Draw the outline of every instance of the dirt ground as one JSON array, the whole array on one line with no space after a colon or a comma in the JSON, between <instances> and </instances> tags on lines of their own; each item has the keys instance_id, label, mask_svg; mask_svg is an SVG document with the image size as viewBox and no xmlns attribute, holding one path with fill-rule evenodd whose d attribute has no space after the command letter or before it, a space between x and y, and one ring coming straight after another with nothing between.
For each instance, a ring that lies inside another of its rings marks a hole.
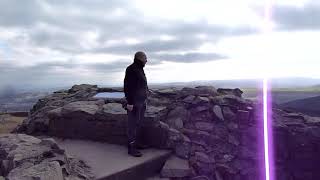
<instances>
[{"instance_id":1,"label":"dirt ground","mask_svg":"<svg viewBox=\"0 0 320 180\"><path fill-rule=\"evenodd\" d=\"M22 123L22 121L27 117L21 117L13 116L9 114L0 114L0 134L10 133L16 126Z\"/></svg>"}]
</instances>

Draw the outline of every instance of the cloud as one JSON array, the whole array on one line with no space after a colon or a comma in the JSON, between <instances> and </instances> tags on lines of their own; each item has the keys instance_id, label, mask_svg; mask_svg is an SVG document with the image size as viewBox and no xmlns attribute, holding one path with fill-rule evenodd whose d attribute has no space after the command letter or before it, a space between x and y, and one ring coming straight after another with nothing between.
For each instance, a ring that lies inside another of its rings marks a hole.
<instances>
[{"instance_id":1,"label":"cloud","mask_svg":"<svg viewBox=\"0 0 320 180\"><path fill-rule=\"evenodd\" d=\"M105 73L116 72L120 72L125 70L127 66L131 64L131 62L123 61L119 60L118 62L110 63L96 63L84 65L83 66L89 69L99 73Z\"/></svg>"},{"instance_id":2,"label":"cloud","mask_svg":"<svg viewBox=\"0 0 320 180\"><path fill-rule=\"evenodd\" d=\"M19 29L21 34L27 39L30 46L41 47L45 47L50 49L73 54L96 52L100 52L112 54L130 54L135 51L141 49L152 52L161 51L166 51L193 50L201 45L205 40L193 37L199 34L203 34L207 36L207 41L216 41L223 37L228 36L256 33L255 28L248 26L239 26L233 27L222 25L216 25L210 24L205 20L200 19L193 22L188 22L179 20L164 20L160 18L152 17L147 16L128 1L118 0L106 1L98 0L92 1L86 0L74 1L60 1L56 0L48 1L31 0L22 4L18 1L5 0L0 2L0 27L9 27ZM138 39L141 43L135 45L119 44L112 46L106 46L106 42L123 40L128 38L133 38ZM159 37L164 34L174 37L178 40L167 42L163 42ZM96 37L85 37L89 33L95 33ZM94 42L89 44L88 41Z\"/></svg>"},{"instance_id":3,"label":"cloud","mask_svg":"<svg viewBox=\"0 0 320 180\"><path fill-rule=\"evenodd\" d=\"M31 27L36 22L41 19L42 16L44 12L43 12L41 7L38 1L32 0L28 1L10 0L3 0L1 1L0 2L0 24L3 26L14 26L27 27Z\"/></svg>"},{"instance_id":4,"label":"cloud","mask_svg":"<svg viewBox=\"0 0 320 180\"><path fill-rule=\"evenodd\" d=\"M213 5L212 1L202 1L200 6L193 6L197 1L187 1L188 8L163 15L168 10L165 3L161 2L163 10L153 13L149 13L160 8L156 5L150 6L151 1L141 1L139 5L136 1L120 0L31 0L27 2L18 0L0 0L0 85L21 82L47 85L57 83L73 83L83 81L99 81L105 78L114 81L113 75L124 71L125 67L130 64L134 53L140 50L145 51L148 56L148 68L158 68L160 75L168 65L163 61L178 62L191 67L196 63L205 63L219 60L236 59L244 63L243 53L241 49L245 48L251 58L260 49L248 41L250 36L258 37L262 17L252 10L250 5L243 2L231 7L230 4L235 2L217 2L215 7L207 6L207 4ZM274 19L278 27L276 31L320 29L320 10L319 5L289 6L291 0L287 3L274 5ZM241 36L241 42L223 48L223 42ZM180 8L180 2L165 1L174 7ZM170 18L171 14L180 16ZM287 50L283 50L283 54L287 54ZM285 42L283 47L289 47ZM186 14L190 18L183 18Z\"/></svg>"},{"instance_id":5,"label":"cloud","mask_svg":"<svg viewBox=\"0 0 320 180\"><path fill-rule=\"evenodd\" d=\"M185 63L202 62L206 62L216 60L226 59L228 57L214 53L187 53L183 54L155 54L151 56L157 59L162 59L166 61L179 62Z\"/></svg>"},{"instance_id":6,"label":"cloud","mask_svg":"<svg viewBox=\"0 0 320 180\"><path fill-rule=\"evenodd\" d=\"M305 6L301 7L292 6L278 5L274 7L274 12L273 16L275 21L278 25L279 29L290 30L311 30L320 29L320 4L306 4Z\"/></svg>"},{"instance_id":7,"label":"cloud","mask_svg":"<svg viewBox=\"0 0 320 180\"><path fill-rule=\"evenodd\" d=\"M18 67L12 64L6 63L0 63L0 71L2 75L0 77L0 87L16 87L23 88L32 84L36 84L40 86L46 87L71 85L79 83L91 83L95 84L104 83L108 83L110 84L115 83L115 76L120 72L124 72L126 67L132 63L127 61L119 59L118 61L111 63L91 63L81 64L77 63L72 60L66 61L67 62L56 61L41 63L31 66L26 66Z\"/></svg>"}]
</instances>

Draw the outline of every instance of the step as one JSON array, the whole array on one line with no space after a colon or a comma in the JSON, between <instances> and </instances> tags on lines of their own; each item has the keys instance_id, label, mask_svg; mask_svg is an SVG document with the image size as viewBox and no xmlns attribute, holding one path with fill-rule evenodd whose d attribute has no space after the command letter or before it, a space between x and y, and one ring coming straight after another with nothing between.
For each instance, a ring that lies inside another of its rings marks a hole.
<instances>
[{"instance_id":1,"label":"step","mask_svg":"<svg viewBox=\"0 0 320 180\"><path fill-rule=\"evenodd\" d=\"M167 160L171 153L172 152L168 150L150 149L141 150L144 156L140 157L132 157L127 154L127 148L124 146L93 141L85 140L79 140L65 139L55 138L55 139L61 148L65 149L67 153L72 155L82 160L92 167L92 170L97 180L122 180L133 179L142 180L155 174L159 173L166 160Z\"/></svg>"}]
</instances>

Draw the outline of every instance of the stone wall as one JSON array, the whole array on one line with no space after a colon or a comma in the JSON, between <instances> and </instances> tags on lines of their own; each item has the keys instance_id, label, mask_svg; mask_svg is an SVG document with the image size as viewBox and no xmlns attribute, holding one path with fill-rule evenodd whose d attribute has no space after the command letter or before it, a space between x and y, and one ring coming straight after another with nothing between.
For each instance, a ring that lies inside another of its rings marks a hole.
<instances>
[{"instance_id":1,"label":"stone wall","mask_svg":"<svg viewBox=\"0 0 320 180\"><path fill-rule=\"evenodd\" d=\"M191 170L183 176L179 179L193 179L200 178L216 180L240 180L263 179L264 174L263 169L264 164L262 104L241 98L242 91L238 89L216 89L210 86L199 86L193 88L187 87L179 90L173 88L154 90L148 97L148 107L144 124L144 136L149 144L158 148L171 148L177 157L187 162ZM96 93L105 91L117 91L111 89L88 85L77 85L68 90L57 92L40 100L33 108L29 117L21 127L17 128L15 132L25 132L31 134L45 134L73 138L83 138L122 144L126 143L126 123L127 119L126 112L122 107L123 99L98 99L92 98ZM319 179L319 172L316 165L319 161L320 133L320 119L284 111L274 108L272 116L275 163L273 167L278 180L310 180Z\"/></svg>"}]
</instances>

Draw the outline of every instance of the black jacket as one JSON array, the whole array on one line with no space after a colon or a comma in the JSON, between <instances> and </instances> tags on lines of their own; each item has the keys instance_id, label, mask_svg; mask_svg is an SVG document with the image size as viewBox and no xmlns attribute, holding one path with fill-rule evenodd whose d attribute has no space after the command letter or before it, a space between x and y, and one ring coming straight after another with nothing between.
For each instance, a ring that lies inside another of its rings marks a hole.
<instances>
[{"instance_id":1,"label":"black jacket","mask_svg":"<svg viewBox=\"0 0 320 180\"><path fill-rule=\"evenodd\" d=\"M125 76L124 81L124 91L126 99L128 104L142 103L143 102L147 99L147 95L148 89L147 81L143 68L144 67L141 61L135 59L133 63L126 68Z\"/></svg>"}]
</instances>

